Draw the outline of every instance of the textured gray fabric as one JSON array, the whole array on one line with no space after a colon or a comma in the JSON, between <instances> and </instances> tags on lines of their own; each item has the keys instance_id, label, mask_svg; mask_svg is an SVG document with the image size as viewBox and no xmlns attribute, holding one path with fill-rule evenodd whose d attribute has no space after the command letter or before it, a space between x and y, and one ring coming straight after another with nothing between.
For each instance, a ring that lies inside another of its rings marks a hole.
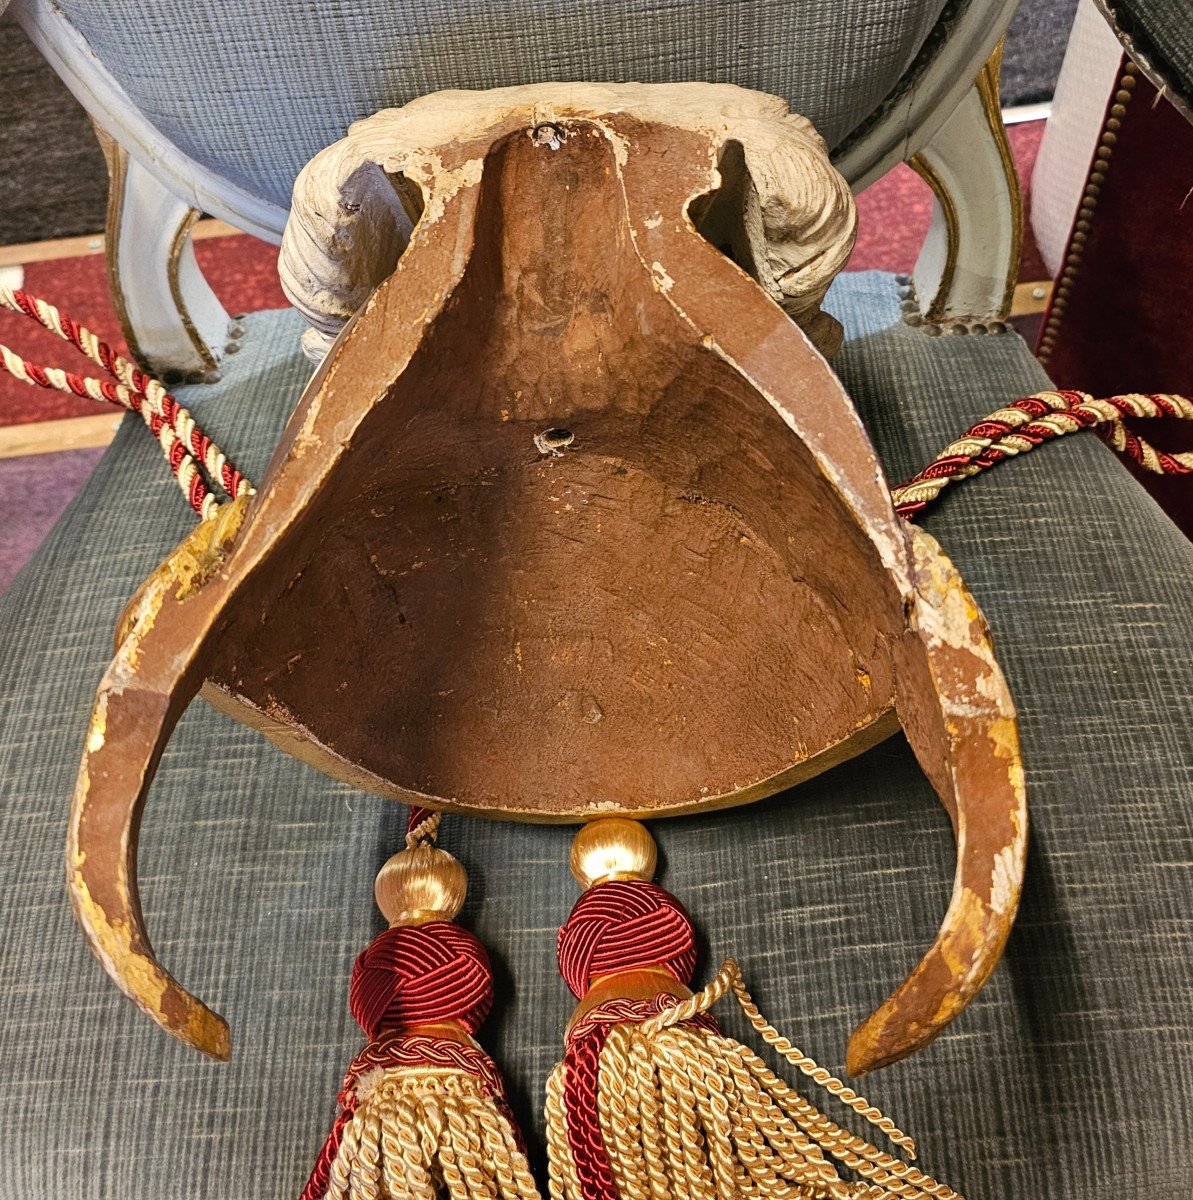
<instances>
[{"instance_id":1,"label":"textured gray fabric","mask_svg":"<svg viewBox=\"0 0 1193 1200\"><path fill-rule=\"evenodd\" d=\"M1185 0L1094 0L1108 18L1130 55L1145 64L1170 98L1181 105L1187 117L1193 121L1193 7Z\"/></svg>"},{"instance_id":2,"label":"textured gray fabric","mask_svg":"<svg viewBox=\"0 0 1193 1200\"><path fill-rule=\"evenodd\" d=\"M5 18L0 21L0 89L4 97L0 130L0 145L6 169L0 174L0 245L94 233L104 228L108 186L107 170L99 144L83 110L15 23Z\"/></svg>"},{"instance_id":3,"label":"textured gray fabric","mask_svg":"<svg viewBox=\"0 0 1193 1200\"><path fill-rule=\"evenodd\" d=\"M187 154L256 194L286 206L295 173L315 152L343 135L350 121L432 91L557 80L668 82L678 80L727 81L779 94L814 122L832 146L874 110L912 61L944 6L944 0L844 0L828 5L776 0L442 0L422 4L377 0L298 5L285 0L254 0L232 5L220 0L132 0L116 5L100 0L63 0L61 8L150 121Z\"/></svg>"},{"instance_id":4,"label":"textured gray fabric","mask_svg":"<svg viewBox=\"0 0 1193 1200\"><path fill-rule=\"evenodd\" d=\"M1052 98L1072 27L1078 0L1021 0L1007 30L1000 74L1000 96L1004 108L1046 101Z\"/></svg>"},{"instance_id":5,"label":"textured gray fabric","mask_svg":"<svg viewBox=\"0 0 1193 1200\"><path fill-rule=\"evenodd\" d=\"M191 524L143 429L125 428L46 544L0 602L0 912L0 1154L0 1200L294 1197L330 1120L341 1071L359 1043L344 1004L350 959L380 925L371 900L372 872L400 842L401 808L337 785L197 702L182 720L163 761L142 832L143 897L148 925L163 961L234 1023L234 1061L215 1067L160 1034L111 987L85 949L64 900L61 861L67 803L91 694L110 652L111 626L131 589ZM1035 825L1029 884L1005 961L977 1003L926 1052L865 1082L868 1093L918 1136L928 1167L975 1200L1118 1200L1193 1192L1192 933L1188 913L1193 857L1189 651L1192 549L1098 443L1084 436L1041 451L960 488L928 522L960 565L989 617L1020 708ZM735 952L771 1019L829 1065L841 1062L845 1035L928 945L948 900L953 860L949 824L900 738L788 794L734 814L656 823L668 886L690 906L706 941L701 975ZM554 969L553 934L576 894L565 868L568 831L452 819L444 839L469 870L471 897L463 918L492 950L500 1002L481 1035L503 1066L538 1162L537 1110L571 1002ZM843 276L830 297L851 338L838 363L896 477L927 460L968 421L1045 380L1016 335L934 338L901 323L901 295L890 275ZM183 391L210 431L257 476L306 375L293 314L256 314L220 385Z\"/></svg>"}]
</instances>

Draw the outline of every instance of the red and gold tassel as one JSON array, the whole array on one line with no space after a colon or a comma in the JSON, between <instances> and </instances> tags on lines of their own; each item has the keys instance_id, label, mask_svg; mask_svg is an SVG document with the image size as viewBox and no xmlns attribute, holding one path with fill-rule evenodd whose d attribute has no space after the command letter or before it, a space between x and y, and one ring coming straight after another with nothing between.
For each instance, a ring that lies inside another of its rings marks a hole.
<instances>
[{"instance_id":1,"label":"red and gold tassel","mask_svg":"<svg viewBox=\"0 0 1193 1200\"><path fill-rule=\"evenodd\" d=\"M691 921L679 901L652 882L657 856L651 835L637 822L613 817L592 822L577 835L572 850L572 871L585 890L559 933L560 971L580 1003L568 1027L564 1059L549 1078L546 1110L551 1200L722 1200L759 1197L822 1200L961 1200L951 1189L833 1122L780 1078L754 1052L722 1033L709 1011L717 999L732 991L752 1026L777 1053L880 1130L911 1158L915 1145L892 1121L781 1036L756 1009L731 958L705 989L694 996L688 987L697 958ZM838 1164L855 1177L843 1179Z\"/></svg>"},{"instance_id":2,"label":"red and gold tassel","mask_svg":"<svg viewBox=\"0 0 1193 1200\"><path fill-rule=\"evenodd\" d=\"M452 923L464 903L466 872L450 854L434 845L438 816L417 808L411 812L406 848L385 863L376 881L376 902L391 925L357 957L350 982L350 1009L369 1040L349 1068L338 1098L339 1113L301 1197L307 1200L539 1200L497 1067L472 1036L490 1011L493 998L492 972L484 946L470 933Z\"/></svg>"}]
</instances>

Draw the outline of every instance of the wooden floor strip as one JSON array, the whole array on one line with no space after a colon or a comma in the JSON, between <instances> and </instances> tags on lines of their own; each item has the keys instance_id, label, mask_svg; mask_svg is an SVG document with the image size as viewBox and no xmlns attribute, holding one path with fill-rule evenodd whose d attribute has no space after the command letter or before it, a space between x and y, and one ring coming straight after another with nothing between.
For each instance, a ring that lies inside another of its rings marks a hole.
<instances>
[{"instance_id":1,"label":"wooden floor strip","mask_svg":"<svg viewBox=\"0 0 1193 1200\"><path fill-rule=\"evenodd\" d=\"M122 418L122 414L114 412L89 416L6 426L0 426L0 459L79 449L102 447L110 443Z\"/></svg>"},{"instance_id":2,"label":"wooden floor strip","mask_svg":"<svg viewBox=\"0 0 1193 1200\"><path fill-rule=\"evenodd\" d=\"M14 266L104 253L105 240L102 234L90 235L0 246L0 267ZM191 232L192 241L215 237L240 235L241 231L223 221L212 218L197 221Z\"/></svg>"},{"instance_id":3,"label":"wooden floor strip","mask_svg":"<svg viewBox=\"0 0 1193 1200\"><path fill-rule=\"evenodd\" d=\"M1014 291L1010 316L1026 316L1045 312L1051 294L1052 280L1034 282L1025 282L1017 284Z\"/></svg>"}]
</instances>

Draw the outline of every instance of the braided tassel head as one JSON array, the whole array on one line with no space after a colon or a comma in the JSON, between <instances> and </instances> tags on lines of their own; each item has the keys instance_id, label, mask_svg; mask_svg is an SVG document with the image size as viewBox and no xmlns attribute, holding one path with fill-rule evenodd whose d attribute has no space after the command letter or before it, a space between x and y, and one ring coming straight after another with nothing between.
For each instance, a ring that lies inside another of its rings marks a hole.
<instances>
[{"instance_id":1,"label":"braided tassel head","mask_svg":"<svg viewBox=\"0 0 1193 1200\"><path fill-rule=\"evenodd\" d=\"M377 903L391 925L359 954L352 971L349 1004L368 1041L349 1067L339 1098L339 1113L302 1195L302 1200L470 1200L539 1200L497 1067L472 1036L488 1014L493 1000L492 972L484 947L473 935L452 923L463 902L467 879L457 860L433 844L438 817L413 809L406 848L387 861L376 879Z\"/></svg>"},{"instance_id":2,"label":"braided tassel head","mask_svg":"<svg viewBox=\"0 0 1193 1200\"><path fill-rule=\"evenodd\" d=\"M708 1010L726 993L733 992L749 1022L778 1054L875 1126L909 1157L915 1158L915 1145L892 1121L781 1036L756 1009L731 958L705 989L694 996L688 988L696 958L693 928L680 902L651 882L656 855L649 833L636 822L610 818L589 824L577 837L572 854L573 873L586 889L558 936L560 971L580 1003L568 1027L564 1060L549 1078L546 1113L552 1200L706 1200L753 1196L800 1197L810 1200L961 1200L950 1188L833 1122L777 1075L755 1053L722 1032Z\"/></svg>"}]
</instances>

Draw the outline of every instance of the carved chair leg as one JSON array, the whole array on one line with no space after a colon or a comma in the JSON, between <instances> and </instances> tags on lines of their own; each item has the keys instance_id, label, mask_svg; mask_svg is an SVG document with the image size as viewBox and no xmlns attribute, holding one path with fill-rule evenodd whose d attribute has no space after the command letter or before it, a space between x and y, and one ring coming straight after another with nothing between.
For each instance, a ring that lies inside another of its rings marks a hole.
<instances>
[{"instance_id":1,"label":"carved chair leg","mask_svg":"<svg viewBox=\"0 0 1193 1200\"><path fill-rule=\"evenodd\" d=\"M110 184L106 235L106 259L109 286L131 354L147 370L170 381L205 376L216 368L232 332L232 321L201 273L195 258L189 233L200 213L172 194L106 132L95 127L108 164Z\"/></svg>"},{"instance_id":2,"label":"carved chair leg","mask_svg":"<svg viewBox=\"0 0 1193 1200\"><path fill-rule=\"evenodd\" d=\"M1001 118L998 91L999 46L957 108L931 141L910 163L932 188L935 198L932 222L914 269L914 280L923 315L931 322L987 322L1004 320L1009 313L1022 243L1022 199L1015 167Z\"/></svg>"}]
</instances>

